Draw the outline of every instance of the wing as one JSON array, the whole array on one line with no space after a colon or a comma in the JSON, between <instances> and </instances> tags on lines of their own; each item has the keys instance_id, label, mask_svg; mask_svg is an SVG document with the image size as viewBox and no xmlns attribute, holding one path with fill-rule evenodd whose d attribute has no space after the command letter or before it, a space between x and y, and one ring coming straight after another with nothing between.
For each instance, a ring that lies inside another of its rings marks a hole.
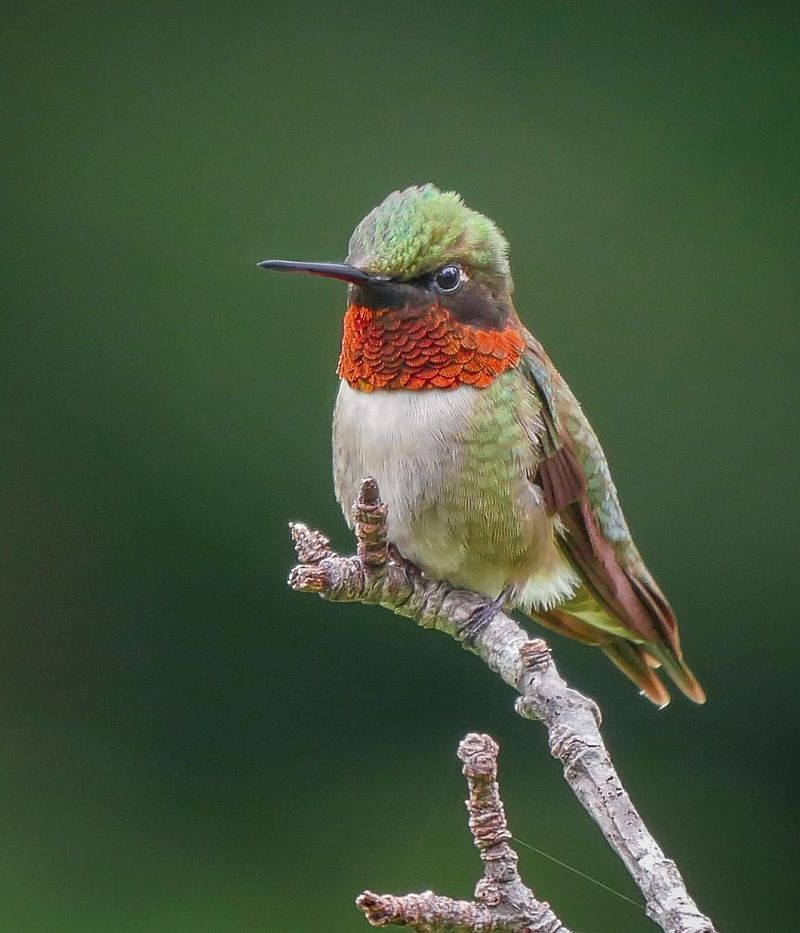
<instances>
[{"instance_id":1,"label":"wing","mask_svg":"<svg viewBox=\"0 0 800 933\"><path fill-rule=\"evenodd\" d=\"M698 703L706 698L700 685L683 660L674 612L642 560L631 537L600 443L572 393L538 342L528 334L527 347L521 365L542 401L542 458L537 475L549 514L557 514L563 526L560 547L581 578L585 591L542 621L562 628L568 615L584 628L599 630L605 637L597 641L615 663L628 673L656 703L669 698L652 669L660 664L685 694Z\"/></svg>"}]
</instances>

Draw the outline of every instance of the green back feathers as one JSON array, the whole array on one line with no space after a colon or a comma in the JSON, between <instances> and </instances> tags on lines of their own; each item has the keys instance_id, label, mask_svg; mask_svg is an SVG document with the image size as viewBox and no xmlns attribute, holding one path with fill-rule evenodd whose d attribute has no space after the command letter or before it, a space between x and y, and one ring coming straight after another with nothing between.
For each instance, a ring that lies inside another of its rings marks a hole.
<instances>
[{"instance_id":1,"label":"green back feathers","mask_svg":"<svg viewBox=\"0 0 800 933\"><path fill-rule=\"evenodd\" d=\"M435 270L449 261L457 261L477 275L506 280L510 290L511 282L507 242L496 225L488 218L466 207L458 193L440 191L430 183L393 192L358 224L350 240L347 262L372 273L403 279L410 279Z\"/></svg>"}]
</instances>

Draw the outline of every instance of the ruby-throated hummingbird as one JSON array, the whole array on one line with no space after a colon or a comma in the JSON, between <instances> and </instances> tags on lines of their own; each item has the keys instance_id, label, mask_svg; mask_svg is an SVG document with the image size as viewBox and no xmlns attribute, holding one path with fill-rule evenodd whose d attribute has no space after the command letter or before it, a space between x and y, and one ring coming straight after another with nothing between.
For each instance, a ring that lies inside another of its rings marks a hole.
<instances>
[{"instance_id":1,"label":"ruby-throated hummingbird","mask_svg":"<svg viewBox=\"0 0 800 933\"><path fill-rule=\"evenodd\" d=\"M549 628L587 644L599 646L651 701L663 707L670 697L655 670L660 666L692 701L704 702L704 691L683 660L674 612L641 558L628 529L602 448L580 405L538 341L522 325L514 307L507 241L492 220L466 207L459 196L428 184L392 193L359 223L351 238L345 264L264 260L262 268L321 275L349 282L338 374L341 380L333 421L333 467L336 495L349 524L362 477L373 476L388 507L388 535L398 551L430 577L485 595L490 601L483 622L502 605L514 606Z\"/></svg>"}]
</instances>

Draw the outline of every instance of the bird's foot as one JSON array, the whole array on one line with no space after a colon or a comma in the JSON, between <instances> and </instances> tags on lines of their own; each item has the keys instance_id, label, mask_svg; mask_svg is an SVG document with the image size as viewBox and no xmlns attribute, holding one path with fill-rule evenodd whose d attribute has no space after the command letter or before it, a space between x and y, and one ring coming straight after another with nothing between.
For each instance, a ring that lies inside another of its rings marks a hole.
<instances>
[{"instance_id":1,"label":"bird's foot","mask_svg":"<svg viewBox=\"0 0 800 933\"><path fill-rule=\"evenodd\" d=\"M390 561L405 567L408 572L422 576L423 572L417 565L402 555L397 546L390 542L388 545L388 552Z\"/></svg>"},{"instance_id":2,"label":"bird's foot","mask_svg":"<svg viewBox=\"0 0 800 933\"><path fill-rule=\"evenodd\" d=\"M465 647L474 649L478 637L503 609L509 597L509 590L503 590L497 597L475 610L470 616L468 620L461 628L460 639Z\"/></svg>"}]
</instances>

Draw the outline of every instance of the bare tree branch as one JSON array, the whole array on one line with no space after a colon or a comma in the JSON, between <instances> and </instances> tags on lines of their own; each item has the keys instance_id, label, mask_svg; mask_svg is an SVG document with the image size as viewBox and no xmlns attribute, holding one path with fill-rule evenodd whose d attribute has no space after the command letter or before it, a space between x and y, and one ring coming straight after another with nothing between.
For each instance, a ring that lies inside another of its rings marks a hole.
<instances>
[{"instance_id":1,"label":"bare tree branch","mask_svg":"<svg viewBox=\"0 0 800 933\"><path fill-rule=\"evenodd\" d=\"M289 584L296 591L316 593L327 600L378 604L423 626L447 633L483 659L488 666L520 693L515 710L525 718L542 720L547 729L551 752L563 765L565 779L625 865L644 897L647 915L667 933L716 933L714 925L695 905L674 862L666 858L639 815L613 767L599 729L601 718L597 705L567 685L555 667L548 645L541 638L531 639L517 623L501 612L476 633L469 627L475 613L485 605L485 599L472 592L457 590L442 582L430 580L387 548L386 511L374 479L365 479L354 509L357 556L343 558L332 551L328 539L299 522L290 526L300 562L290 573Z\"/></svg>"},{"instance_id":2,"label":"bare tree branch","mask_svg":"<svg viewBox=\"0 0 800 933\"><path fill-rule=\"evenodd\" d=\"M484 872L475 889L475 900L470 902L441 897L430 891L402 896L378 895L365 891L355 902L373 926L397 925L408 926L423 933L458 929L482 933L501 930L510 933L570 933L545 902L540 902L520 878L517 865L518 856L507 841L511 838L497 782L497 758L499 747L490 736L470 732L459 745L458 754L469 789L469 798L466 802L471 833L484 863Z\"/></svg>"}]
</instances>

